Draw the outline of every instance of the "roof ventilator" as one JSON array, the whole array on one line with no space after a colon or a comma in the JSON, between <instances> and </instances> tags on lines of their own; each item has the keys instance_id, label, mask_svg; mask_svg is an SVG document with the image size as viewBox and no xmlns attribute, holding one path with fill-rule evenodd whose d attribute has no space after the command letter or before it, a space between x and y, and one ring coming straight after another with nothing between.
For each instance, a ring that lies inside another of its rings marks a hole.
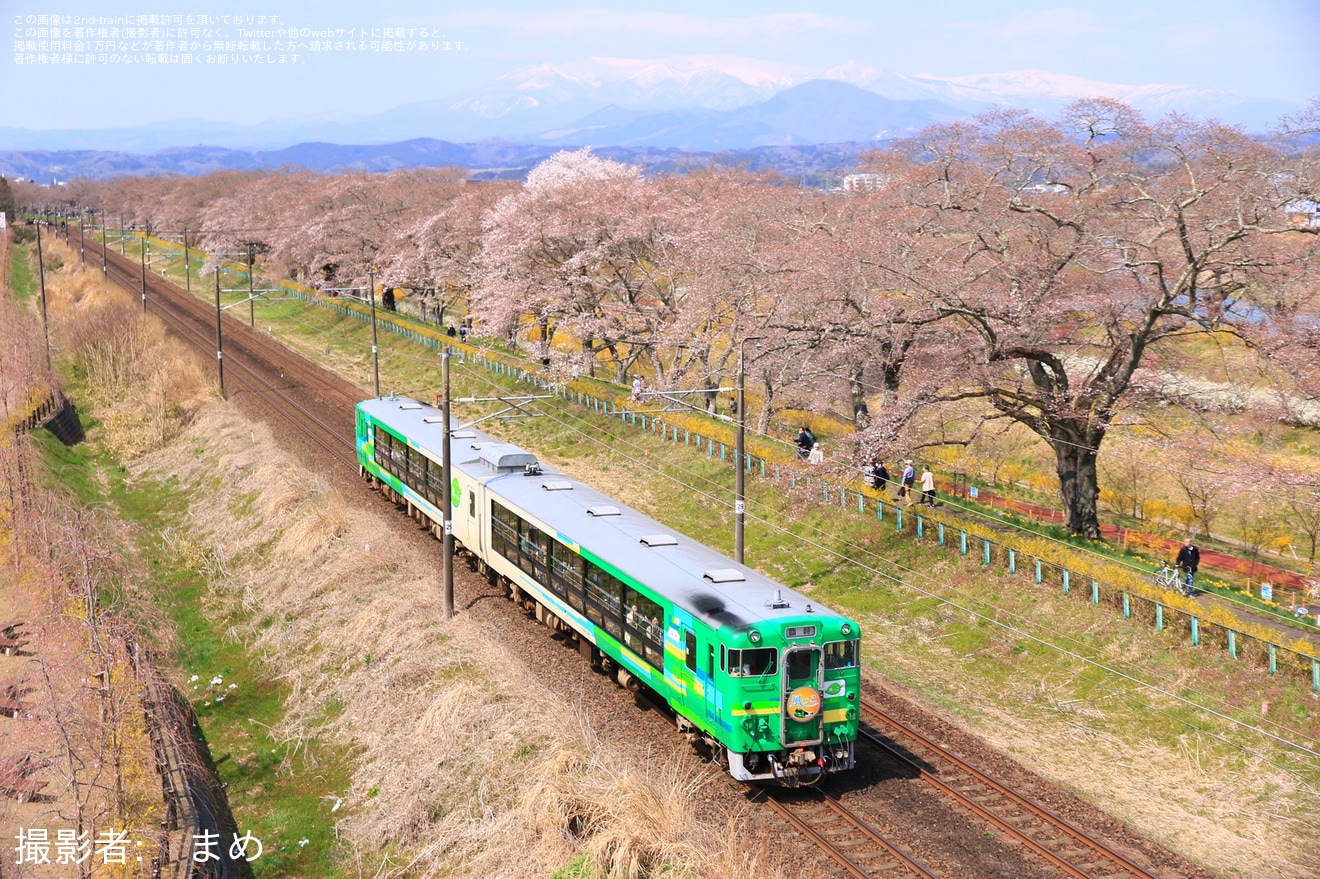
<instances>
[{"instance_id":1,"label":"roof ventilator","mask_svg":"<svg viewBox=\"0 0 1320 879\"><path fill-rule=\"evenodd\" d=\"M677 544L677 540L674 536L666 534L656 534L644 536L640 538L640 543L649 547L654 548L664 546L672 546Z\"/></svg>"},{"instance_id":2,"label":"roof ventilator","mask_svg":"<svg viewBox=\"0 0 1320 879\"><path fill-rule=\"evenodd\" d=\"M745 576L742 571L732 568L723 568L721 569L713 569L705 571L703 575L704 578L714 583L740 582L745 581Z\"/></svg>"},{"instance_id":3,"label":"roof ventilator","mask_svg":"<svg viewBox=\"0 0 1320 879\"><path fill-rule=\"evenodd\" d=\"M565 481L548 481L542 484L542 488L547 491L561 491L572 490L573 486L572 483Z\"/></svg>"},{"instance_id":4,"label":"roof ventilator","mask_svg":"<svg viewBox=\"0 0 1320 879\"><path fill-rule=\"evenodd\" d=\"M586 512L593 517L604 517L617 516L621 515L621 511L617 507L610 505L602 505L588 508Z\"/></svg>"}]
</instances>

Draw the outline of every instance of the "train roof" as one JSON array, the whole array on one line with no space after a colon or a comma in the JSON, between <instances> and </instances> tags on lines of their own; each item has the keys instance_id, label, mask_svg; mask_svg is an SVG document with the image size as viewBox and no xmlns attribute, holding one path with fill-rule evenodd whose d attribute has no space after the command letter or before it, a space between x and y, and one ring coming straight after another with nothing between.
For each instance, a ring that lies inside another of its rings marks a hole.
<instances>
[{"instance_id":1,"label":"train roof","mask_svg":"<svg viewBox=\"0 0 1320 879\"><path fill-rule=\"evenodd\" d=\"M562 541L582 547L714 627L740 628L761 622L799 618L805 614L837 616L832 610L558 470L540 463L532 453L451 419L451 466L485 483L490 492L555 530ZM363 412L408 439L439 461L443 450L442 412L437 408L413 399L388 397L366 400L358 405Z\"/></svg>"}]
</instances>

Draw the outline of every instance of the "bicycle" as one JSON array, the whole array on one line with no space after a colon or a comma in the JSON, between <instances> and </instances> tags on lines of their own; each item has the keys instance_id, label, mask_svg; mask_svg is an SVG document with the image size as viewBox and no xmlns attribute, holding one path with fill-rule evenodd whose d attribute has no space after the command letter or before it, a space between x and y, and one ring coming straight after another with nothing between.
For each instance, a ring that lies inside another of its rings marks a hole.
<instances>
[{"instance_id":1,"label":"bicycle","mask_svg":"<svg viewBox=\"0 0 1320 879\"><path fill-rule=\"evenodd\" d=\"M1191 598L1194 594L1194 590L1186 582L1185 574L1165 562L1152 577L1152 582L1158 587L1177 592Z\"/></svg>"}]
</instances>

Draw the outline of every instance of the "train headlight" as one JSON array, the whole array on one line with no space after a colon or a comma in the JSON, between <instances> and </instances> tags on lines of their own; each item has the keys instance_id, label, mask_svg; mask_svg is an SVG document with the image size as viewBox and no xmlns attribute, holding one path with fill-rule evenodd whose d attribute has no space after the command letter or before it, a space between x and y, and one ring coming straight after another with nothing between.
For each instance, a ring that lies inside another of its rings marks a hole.
<instances>
[{"instance_id":1,"label":"train headlight","mask_svg":"<svg viewBox=\"0 0 1320 879\"><path fill-rule=\"evenodd\" d=\"M840 630L841 634L846 636L852 633L852 628L849 623L845 623L841 625Z\"/></svg>"},{"instance_id":2,"label":"train headlight","mask_svg":"<svg viewBox=\"0 0 1320 879\"><path fill-rule=\"evenodd\" d=\"M761 636L759 632L755 630L749 631L749 640L754 644L761 642Z\"/></svg>"}]
</instances>

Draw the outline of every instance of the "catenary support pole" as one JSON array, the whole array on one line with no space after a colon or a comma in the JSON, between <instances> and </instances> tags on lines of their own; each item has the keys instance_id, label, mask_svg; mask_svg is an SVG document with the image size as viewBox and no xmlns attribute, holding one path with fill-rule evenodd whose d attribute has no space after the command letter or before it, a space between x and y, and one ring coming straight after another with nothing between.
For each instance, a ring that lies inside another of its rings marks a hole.
<instances>
[{"instance_id":1,"label":"catenary support pole","mask_svg":"<svg viewBox=\"0 0 1320 879\"><path fill-rule=\"evenodd\" d=\"M734 558L737 563L742 564L744 560L745 498L745 477L744 466L745 444L745 360L744 355L745 341L739 347L737 402L737 422L736 447L734 459L735 479L735 517Z\"/></svg>"},{"instance_id":2,"label":"catenary support pole","mask_svg":"<svg viewBox=\"0 0 1320 879\"><path fill-rule=\"evenodd\" d=\"M216 338L218 381L222 398L226 397L224 381L223 351L220 292L220 266L218 261L215 268L215 295L216 317Z\"/></svg>"},{"instance_id":3,"label":"catenary support pole","mask_svg":"<svg viewBox=\"0 0 1320 879\"><path fill-rule=\"evenodd\" d=\"M376 308L374 292L374 271L369 271L369 290L372 331L372 348L374 393L376 397L380 398L380 388Z\"/></svg>"},{"instance_id":4,"label":"catenary support pole","mask_svg":"<svg viewBox=\"0 0 1320 879\"><path fill-rule=\"evenodd\" d=\"M141 296L144 314L146 313L147 307L146 270L146 261L147 243L144 236L140 249L141 265Z\"/></svg>"},{"instance_id":5,"label":"catenary support pole","mask_svg":"<svg viewBox=\"0 0 1320 879\"><path fill-rule=\"evenodd\" d=\"M49 340L46 289L44 274L44 263L42 247L41 232L42 223L39 219L36 225L36 240L39 274L39 287L45 358L48 376L51 371L50 344Z\"/></svg>"},{"instance_id":6,"label":"catenary support pole","mask_svg":"<svg viewBox=\"0 0 1320 879\"><path fill-rule=\"evenodd\" d=\"M450 411L451 407L450 390L450 359L453 355L447 347L442 356L442 386L443 390L442 409L443 431L442 468L443 487L442 491L443 537L442 550L443 612L446 619L454 617L452 505L452 463Z\"/></svg>"}]
</instances>

